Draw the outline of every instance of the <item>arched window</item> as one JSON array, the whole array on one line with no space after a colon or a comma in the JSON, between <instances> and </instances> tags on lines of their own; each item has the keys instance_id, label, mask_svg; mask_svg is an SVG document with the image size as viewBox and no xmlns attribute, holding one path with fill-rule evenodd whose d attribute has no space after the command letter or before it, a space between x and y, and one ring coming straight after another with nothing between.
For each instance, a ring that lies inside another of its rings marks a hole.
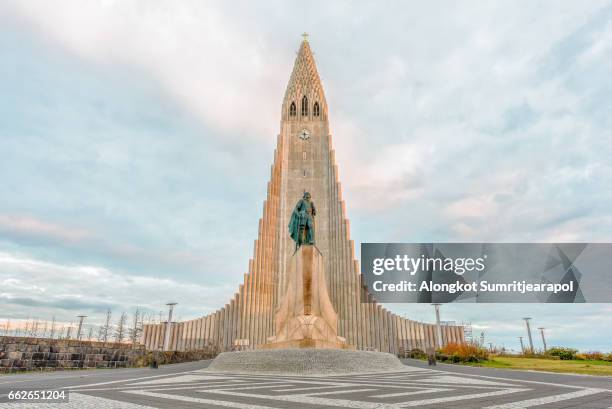
<instances>
[{"instance_id":1,"label":"arched window","mask_svg":"<svg viewBox=\"0 0 612 409\"><path fill-rule=\"evenodd\" d=\"M316 101L313 107L313 116L318 117L320 112L319 107L318 101L317 103Z\"/></svg>"},{"instance_id":2,"label":"arched window","mask_svg":"<svg viewBox=\"0 0 612 409\"><path fill-rule=\"evenodd\" d=\"M289 113L290 116L296 116L296 107L295 102L292 102L290 106Z\"/></svg>"},{"instance_id":3,"label":"arched window","mask_svg":"<svg viewBox=\"0 0 612 409\"><path fill-rule=\"evenodd\" d=\"M302 116L307 116L308 114L308 101L306 96L303 96L302 100L301 111Z\"/></svg>"}]
</instances>

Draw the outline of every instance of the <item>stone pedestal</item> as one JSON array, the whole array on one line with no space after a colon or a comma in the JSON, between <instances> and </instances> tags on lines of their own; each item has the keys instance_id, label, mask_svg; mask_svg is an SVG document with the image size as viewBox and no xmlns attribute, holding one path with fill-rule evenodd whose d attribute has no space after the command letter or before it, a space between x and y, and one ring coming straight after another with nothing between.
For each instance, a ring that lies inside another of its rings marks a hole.
<instances>
[{"instance_id":1,"label":"stone pedestal","mask_svg":"<svg viewBox=\"0 0 612 409\"><path fill-rule=\"evenodd\" d=\"M311 348L328 348L355 349L346 344L345 339L337 335L337 315L334 309L329 296L325 277L323 256L314 245L302 245L289 260L286 285L283 298L275 314L275 336L268 338L268 343L260 347L264 349Z\"/></svg>"},{"instance_id":2,"label":"stone pedestal","mask_svg":"<svg viewBox=\"0 0 612 409\"><path fill-rule=\"evenodd\" d=\"M224 352L217 356L205 370L212 373L257 374L299 376L321 376L372 373L378 373L401 372L410 370L395 356L388 353L334 349L317 349L311 348L297 349L258 350L233 352Z\"/></svg>"}]
</instances>

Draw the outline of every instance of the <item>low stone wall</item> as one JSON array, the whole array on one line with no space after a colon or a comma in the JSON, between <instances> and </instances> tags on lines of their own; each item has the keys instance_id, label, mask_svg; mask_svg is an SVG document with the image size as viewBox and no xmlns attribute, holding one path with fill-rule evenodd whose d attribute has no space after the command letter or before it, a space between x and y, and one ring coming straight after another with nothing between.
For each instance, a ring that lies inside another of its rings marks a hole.
<instances>
[{"instance_id":1,"label":"low stone wall","mask_svg":"<svg viewBox=\"0 0 612 409\"><path fill-rule=\"evenodd\" d=\"M33 370L55 370L89 368L112 368L141 366L146 360L144 346L134 347L130 344L69 340L60 340L37 338L13 337L0 337L0 372L13 372Z\"/></svg>"},{"instance_id":2,"label":"low stone wall","mask_svg":"<svg viewBox=\"0 0 612 409\"><path fill-rule=\"evenodd\" d=\"M142 366L148 366L155 360L159 365L186 362L190 362L202 360L210 360L215 358L218 354L217 350L209 349L203 350L177 351L147 351L142 360Z\"/></svg>"}]
</instances>

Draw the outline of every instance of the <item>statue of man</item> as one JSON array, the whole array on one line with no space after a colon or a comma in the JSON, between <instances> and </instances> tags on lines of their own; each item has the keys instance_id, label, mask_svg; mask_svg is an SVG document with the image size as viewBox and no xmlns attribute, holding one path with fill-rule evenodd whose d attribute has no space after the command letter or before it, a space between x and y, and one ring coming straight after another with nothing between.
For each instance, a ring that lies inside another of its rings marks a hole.
<instances>
[{"instance_id":1,"label":"statue of man","mask_svg":"<svg viewBox=\"0 0 612 409\"><path fill-rule=\"evenodd\" d=\"M290 220L289 227L290 236L296 243L296 251L301 245L306 244L312 245L315 243L314 234L314 218L316 214L316 210L313 202L312 202L310 193L304 192L303 198L299 200L294 209Z\"/></svg>"}]
</instances>

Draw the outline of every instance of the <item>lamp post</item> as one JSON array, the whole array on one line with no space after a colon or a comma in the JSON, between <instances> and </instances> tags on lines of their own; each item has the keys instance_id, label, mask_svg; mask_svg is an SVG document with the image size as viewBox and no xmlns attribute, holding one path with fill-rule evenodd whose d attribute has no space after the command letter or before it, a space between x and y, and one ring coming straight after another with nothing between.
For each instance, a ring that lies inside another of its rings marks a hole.
<instances>
[{"instance_id":1,"label":"lamp post","mask_svg":"<svg viewBox=\"0 0 612 409\"><path fill-rule=\"evenodd\" d=\"M172 324L172 318L174 306L178 303L174 302L170 302L166 304L169 307L168 320L166 324L166 329L164 339L163 347L162 351L167 351L169 347L170 336L171 332Z\"/></svg>"},{"instance_id":2,"label":"lamp post","mask_svg":"<svg viewBox=\"0 0 612 409\"><path fill-rule=\"evenodd\" d=\"M534 354L534 349L531 331L529 321L533 318L528 317L524 317L526 318L522 318L525 320L527 332L530 348L530 353Z\"/></svg>"},{"instance_id":3,"label":"lamp post","mask_svg":"<svg viewBox=\"0 0 612 409\"><path fill-rule=\"evenodd\" d=\"M519 338L521 347L521 353L525 354L524 353L524 350L523 337L521 336L517 337Z\"/></svg>"},{"instance_id":4,"label":"lamp post","mask_svg":"<svg viewBox=\"0 0 612 409\"><path fill-rule=\"evenodd\" d=\"M546 353L547 349L547 345L546 343L544 331L547 328L541 327L537 328L540 330L542 340L544 349L544 353Z\"/></svg>"},{"instance_id":5,"label":"lamp post","mask_svg":"<svg viewBox=\"0 0 612 409\"><path fill-rule=\"evenodd\" d=\"M431 304L433 305L435 309L436 321L436 330L437 346L438 348L442 348L443 344L441 327L440 320L440 305L442 304L436 303Z\"/></svg>"}]
</instances>

